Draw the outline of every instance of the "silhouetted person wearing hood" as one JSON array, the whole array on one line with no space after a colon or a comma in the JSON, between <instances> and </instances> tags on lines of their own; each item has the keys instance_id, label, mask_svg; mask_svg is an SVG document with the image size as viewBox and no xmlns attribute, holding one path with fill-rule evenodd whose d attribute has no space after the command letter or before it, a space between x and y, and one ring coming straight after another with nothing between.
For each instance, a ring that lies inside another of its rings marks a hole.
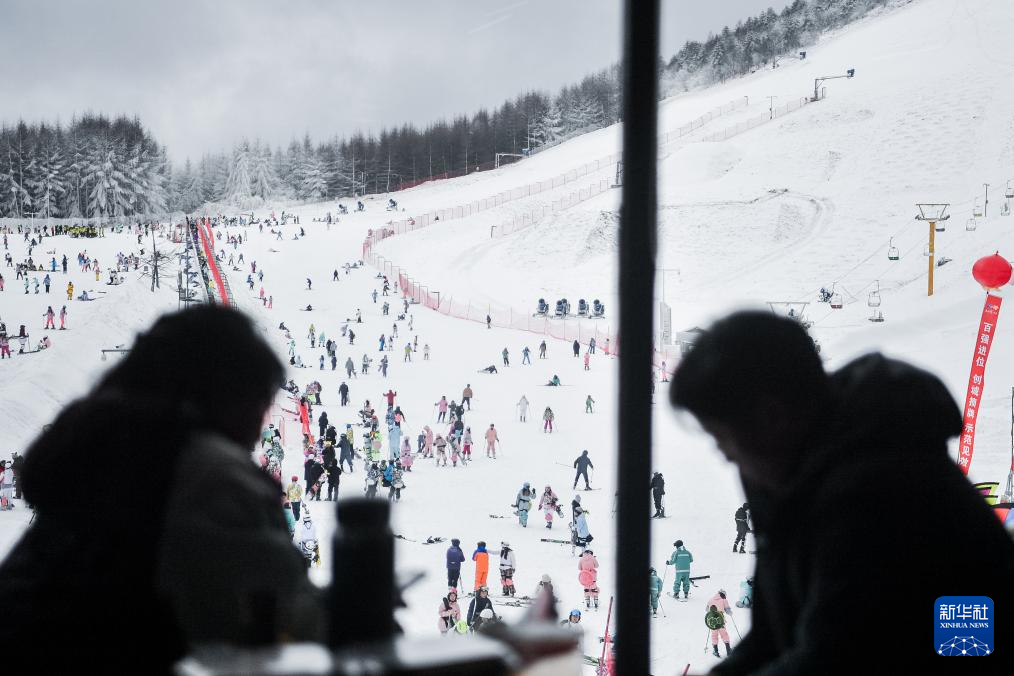
<instances>
[{"instance_id":1,"label":"silhouetted person wearing hood","mask_svg":"<svg viewBox=\"0 0 1014 676\"><path fill-rule=\"evenodd\" d=\"M925 673L921 659L940 661L930 645L930 612L937 597L956 594L990 595L1001 618L1011 618L1011 591L1014 578L1014 541L947 453L947 440L962 433L962 415L943 383L932 374L875 353L857 359L828 375L811 339L799 322L760 312L740 312L716 322L681 360L669 392L674 407L689 411L716 441L723 455L738 466L749 505L758 547L752 629L727 659L713 667L712 674L834 674L855 661L855 646L868 644L881 616L892 629L890 648L914 672ZM899 599L883 617L883 600Z\"/></svg>"},{"instance_id":2,"label":"silhouetted person wearing hood","mask_svg":"<svg viewBox=\"0 0 1014 676\"><path fill-rule=\"evenodd\" d=\"M57 672L80 671L89 663L106 672L165 672L194 645L213 642L244 644L275 641L284 636L315 639L319 606L283 517L280 488L249 459L265 413L283 378L282 366L242 313L216 306L206 306L164 316L137 339L131 350L86 396L69 404L26 452L21 480L26 501L36 510L36 520L0 566L0 606L8 619L4 639L19 650L8 651L5 666L19 673L9 661L31 660L31 668ZM47 640L56 648L42 655L19 649Z\"/></svg>"}]
</instances>

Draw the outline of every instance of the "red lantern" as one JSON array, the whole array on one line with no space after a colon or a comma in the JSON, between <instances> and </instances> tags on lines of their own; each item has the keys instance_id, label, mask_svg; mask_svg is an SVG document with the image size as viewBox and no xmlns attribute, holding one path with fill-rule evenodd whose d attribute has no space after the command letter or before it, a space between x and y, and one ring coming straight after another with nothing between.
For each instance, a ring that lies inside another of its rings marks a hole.
<instances>
[{"instance_id":1,"label":"red lantern","mask_svg":"<svg viewBox=\"0 0 1014 676\"><path fill-rule=\"evenodd\" d=\"M997 253L993 255L984 257L980 259L973 265L972 274L975 280L988 291L999 288L1007 284L1011 279L1013 270L1011 263Z\"/></svg>"}]
</instances>

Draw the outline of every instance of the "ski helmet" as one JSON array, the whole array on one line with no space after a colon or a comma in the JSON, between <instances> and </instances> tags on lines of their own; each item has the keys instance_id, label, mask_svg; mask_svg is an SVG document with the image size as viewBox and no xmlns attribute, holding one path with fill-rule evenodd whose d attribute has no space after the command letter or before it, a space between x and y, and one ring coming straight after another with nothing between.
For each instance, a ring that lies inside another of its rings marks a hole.
<instances>
[{"instance_id":1,"label":"ski helmet","mask_svg":"<svg viewBox=\"0 0 1014 676\"><path fill-rule=\"evenodd\" d=\"M674 542L674 546L678 548L683 546L683 544L684 544L682 540L678 540Z\"/></svg>"},{"instance_id":2,"label":"ski helmet","mask_svg":"<svg viewBox=\"0 0 1014 676\"><path fill-rule=\"evenodd\" d=\"M724 589L720 589L718 592L718 594L721 598L725 599L726 597L726 592Z\"/></svg>"},{"instance_id":3,"label":"ski helmet","mask_svg":"<svg viewBox=\"0 0 1014 676\"><path fill-rule=\"evenodd\" d=\"M492 609L486 608L480 612L480 617L484 620L492 620L494 616Z\"/></svg>"},{"instance_id":4,"label":"ski helmet","mask_svg":"<svg viewBox=\"0 0 1014 676\"><path fill-rule=\"evenodd\" d=\"M544 573L541 577L541 582L545 584L547 584L551 583L551 579L549 575Z\"/></svg>"},{"instance_id":5,"label":"ski helmet","mask_svg":"<svg viewBox=\"0 0 1014 676\"><path fill-rule=\"evenodd\" d=\"M457 538L452 538L451 542L452 544L452 546L459 546L460 544L460 540Z\"/></svg>"},{"instance_id":6,"label":"ski helmet","mask_svg":"<svg viewBox=\"0 0 1014 676\"><path fill-rule=\"evenodd\" d=\"M509 542L506 541L502 541L501 543L501 547L504 548L509 548L510 546Z\"/></svg>"},{"instance_id":7,"label":"ski helmet","mask_svg":"<svg viewBox=\"0 0 1014 676\"><path fill-rule=\"evenodd\" d=\"M291 481L296 482L298 481L298 477L297 475L293 475L291 478Z\"/></svg>"},{"instance_id":8,"label":"ski helmet","mask_svg":"<svg viewBox=\"0 0 1014 676\"><path fill-rule=\"evenodd\" d=\"M530 487L530 483L528 482L524 482L523 484L523 488L528 488Z\"/></svg>"},{"instance_id":9,"label":"ski helmet","mask_svg":"<svg viewBox=\"0 0 1014 676\"><path fill-rule=\"evenodd\" d=\"M580 503L581 501L581 497L580 495L576 495L574 498L574 500L575 502Z\"/></svg>"},{"instance_id":10,"label":"ski helmet","mask_svg":"<svg viewBox=\"0 0 1014 676\"><path fill-rule=\"evenodd\" d=\"M569 614L569 617L573 617L575 616L579 618L581 618L582 614L580 610L578 609L572 609Z\"/></svg>"},{"instance_id":11,"label":"ski helmet","mask_svg":"<svg viewBox=\"0 0 1014 676\"><path fill-rule=\"evenodd\" d=\"M651 574L655 574L656 573L656 569L654 567L650 567L649 569L649 573Z\"/></svg>"},{"instance_id":12,"label":"ski helmet","mask_svg":"<svg viewBox=\"0 0 1014 676\"><path fill-rule=\"evenodd\" d=\"M478 588L478 592L484 592L488 593L489 589L486 585L482 585Z\"/></svg>"}]
</instances>

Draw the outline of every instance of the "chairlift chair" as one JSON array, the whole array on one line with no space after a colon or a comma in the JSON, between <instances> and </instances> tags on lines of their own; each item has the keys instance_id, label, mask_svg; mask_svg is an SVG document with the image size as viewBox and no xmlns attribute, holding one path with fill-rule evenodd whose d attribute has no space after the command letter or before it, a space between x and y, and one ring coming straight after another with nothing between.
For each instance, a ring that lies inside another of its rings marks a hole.
<instances>
[{"instance_id":1,"label":"chairlift chair","mask_svg":"<svg viewBox=\"0 0 1014 676\"><path fill-rule=\"evenodd\" d=\"M977 218L983 217L984 213L982 204L979 198L975 198L972 215Z\"/></svg>"},{"instance_id":2,"label":"chairlift chair","mask_svg":"<svg viewBox=\"0 0 1014 676\"><path fill-rule=\"evenodd\" d=\"M884 318L882 312L878 310L874 309L871 315L868 319L872 322L877 323L883 322Z\"/></svg>"},{"instance_id":3,"label":"chairlift chair","mask_svg":"<svg viewBox=\"0 0 1014 676\"><path fill-rule=\"evenodd\" d=\"M1008 180L1006 185L1005 194L1005 198L1010 199L1014 199L1014 185L1012 185L1012 180Z\"/></svg>"},{"instance_id":4,"label":"chairlift chair","mask_svg":"<svg viewBox=\"0 0 1014 676\"><path fill-rule=\"evenodd\" d=\"M900 259L900 252L898 248L893 245L893 239L892 237L889 243L888 258L891 261L896 261Z\"/></svg>"},{"instance_id":5,"label":"chairlift chair","mask_svg":"<svg viewBox=\"0 0 1014 676\"><path fill-rule=\"evenodd\" d=\"M831 309L842 309L844 305L842 295L839 293L835 293L831 295L830 304Z\"/></svg>"},{"instance_id":6,"label":"chairlift chair","mask_svg":"<svg viewBox=\"0 0 1014 676\"><path fill-rule=\"evenodd\" d=\"M942 219L934 222L934 228L935 232L944 232L946 229L946 221Z\"/></svg>"},{"instance_id":7,"label":"chairlift chair","mask_svg":"<svg viewBox=\"0 0 1014 676\"><path fill-rule=\"evenodd\" d=\"M965 231L975 231L977 226L976 218L972 217L974 218L969 218L966 222Z\"/></svg>"},{"instance_id":8,"label":"chairlift chair","mask_svg":"<svg viewBox=\"0 0 1014 676\"><path fill-rule=\"evenodd\" d=\"M876 308L881 305L882 301L879 291L879 281L875 281L875 289L869 293L868 298L868 306L871 308Z\"/></svg>"}]
</instances>

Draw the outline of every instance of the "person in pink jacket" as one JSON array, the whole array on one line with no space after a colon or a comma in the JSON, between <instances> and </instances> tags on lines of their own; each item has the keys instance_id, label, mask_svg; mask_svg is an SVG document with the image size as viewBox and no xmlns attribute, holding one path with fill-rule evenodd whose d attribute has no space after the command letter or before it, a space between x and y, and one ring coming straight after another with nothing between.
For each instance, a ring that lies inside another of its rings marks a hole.
<instances>
[{"instance_id":1,"label":"person in pink jacket","mask_svg":"<svg viewBox=\"0 0 1014 676\"><path fill-rule=\"evenodd\" d=\"M585 549L580 558L578 564L579 574L578 579L583 588L586 608L591 608L593 602L596 609L599 607L599 589L597 586L597 573L598 563L591 549Z\"/></svg>"},{"instance_id":2,"label":"person in pink jacket","mask_svg":"<svg viewBox=\"0 0 1014 676\"><path fill-rule=\"evenodd\" d=\"M413 454L411 448L411 443L408 436L404 436L400 454L400 459L403 469L408 472L412 471L411 469L413 461Z\"/></svg>"},{"instance_id":3,"label":"person in pink jacket","mask_svg":"<svg viewBox=\"0 0 1014 676\"><path fill-rule=\"evenodd\" d=\"M720 589L716 594L707 601L706 606L706 612L711 606L715 606L719 611L723 612L727 615L731 615L732 611L729 603L727 599L727 595L724 589Z\"/></svg>"},{"instance_id":4,"label":"person in pink jacket","mask_svg":"<svg viewBox=\"0 0 1014 676\"><path fill-rule=\"evenodd\" d=\"M545 520L547 529L551 529L553 524L554 516L554 511L562 516L562 511L559 506L557 494L551 489L551 486L547 485L544 492L541 497L538 507L544 511Z\"/></svg>"},{"instance_id":5,"label":"person in pink jacket","mask_svg":"<svg viewBox=\"0 0 1014 676\"><path fill-rule=\"evenodd\" d=\"M437 422L446 422L446 419L449 405L446 396L442 396L440 400L435 403L438 413Z\"/></svg>"},{"instance_id":6,"label":"person in pink jacket","mask_svg":"<svg viewBox=\"0 0 1014 676\"><path fill-rule=\"evenodd\" d=\"M487 445L486 451L488 457L496 458L496 445L499 440L497 432L494 427L494 424L491 423L489 429L485 432L485 437Z\"/></svg>"},{"instance_id":7,"label":"person in pink jacket","mask_svg":"<svg viewBox=\"0 0 1014 676\"><path fill-rule=\"evenodd\" d=\"M434 434L431 428L427 424L423 429L425 437L424 440L424 447L423 458L433 458L433 450Z\"/></svg>"},{"instance_id":8,"label":"person in pink jacket","mask_svg":"<svg viewBox=\"0 0 1014 676\"><path fill-rule=\"evenodd\" d=\"M439 618L438 623L438 627L441 635L447 635L448 631L453 628L461 618L460 608L457 602L457 593L455 589L451 589L448 593L442 600L438 613Z\"/></svg>"}]
</instances>

